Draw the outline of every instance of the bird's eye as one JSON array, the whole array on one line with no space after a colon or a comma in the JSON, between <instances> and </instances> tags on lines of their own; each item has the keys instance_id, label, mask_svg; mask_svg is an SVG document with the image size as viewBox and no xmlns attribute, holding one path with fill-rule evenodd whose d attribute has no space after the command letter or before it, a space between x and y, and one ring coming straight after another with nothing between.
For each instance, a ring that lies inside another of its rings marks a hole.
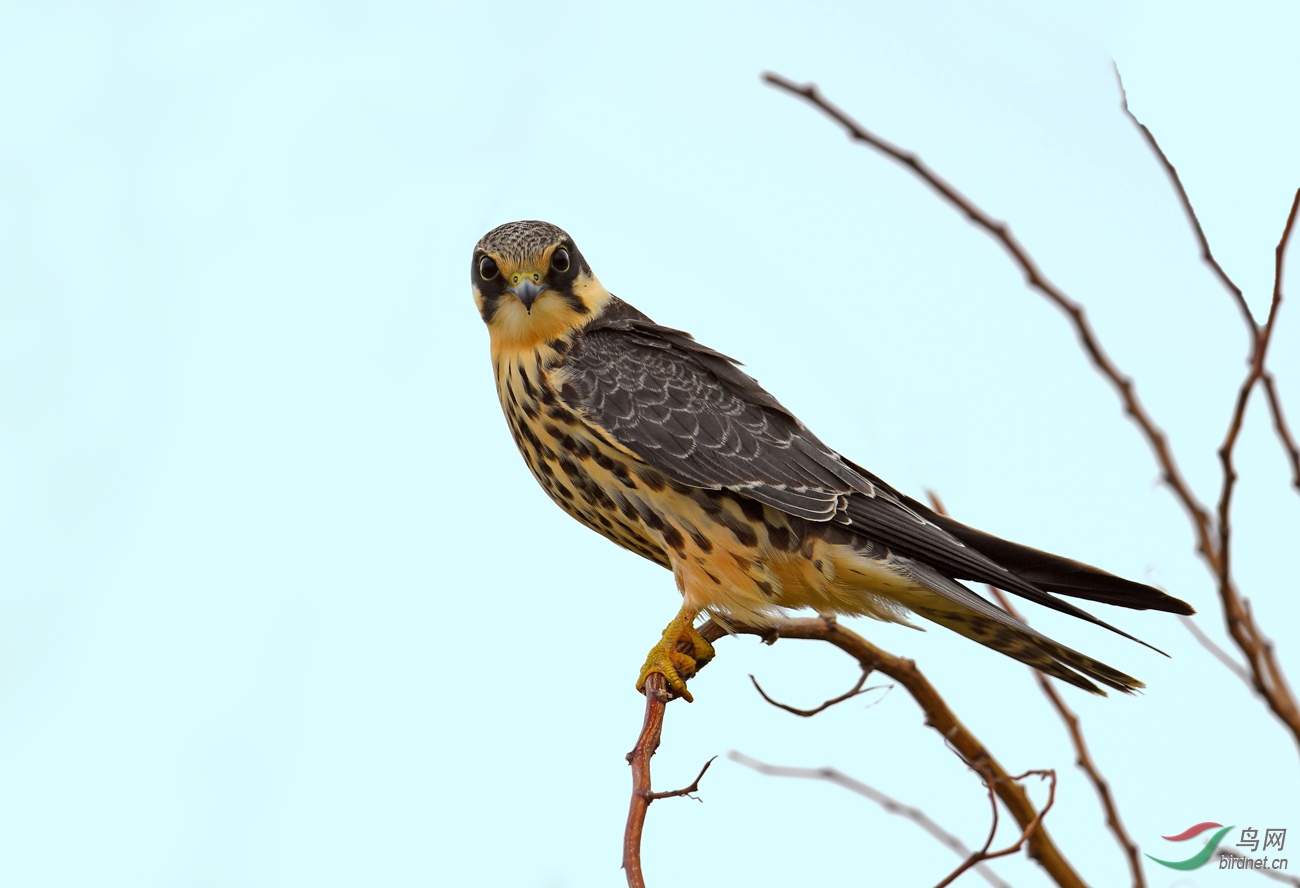
<instances>
[{"instance_id":1,"label":"bird's eye","mask_svg":"<svg viewBox=\"0 0 1300 888\"><path fill-rule=\"evenodd\" d=\"M486 281L491 280L497 276L499 272L498 266L495 260L489 256L485 256L480 260L479 267L480 276Z\"/></svg>"},{"instance_id":2,"label":"bird's eye","mask_svg":"<svg viewBox=\"0 0 1300 888\"><path fill-rule=\"evenodd\" d=\"M551 261L552 268L559 272L567 272L570 267L570 259L568 251L563 248L559 248L553 254Z\"/></svg>"}]
</instances>

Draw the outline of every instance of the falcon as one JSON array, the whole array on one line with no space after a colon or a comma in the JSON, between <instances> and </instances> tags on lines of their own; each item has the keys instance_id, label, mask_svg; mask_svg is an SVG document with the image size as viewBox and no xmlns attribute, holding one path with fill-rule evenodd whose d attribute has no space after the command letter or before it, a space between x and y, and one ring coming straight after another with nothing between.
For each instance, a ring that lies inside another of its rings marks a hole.
<instances>
[{"instance_id":1,"label":"falcon","mask_svg":"<svg viewBox=\"0 0 1300 888\"><path fill-rule=\"evenodd\" d=\"M517 221L494 228L474 248L470 272L475 303L487 328L497 392L511 435L536 480L561 509L606 538L672 571L684 602L641 668L637 689L657 671L676 695L692 700L685 684L714 654L693 623L699 615L763 626L792 609L811 609L822 615L861 615L908 625L913 613L1082 689L1105 694L1095 682L1127 693L1142 682L1052 640L959 582L982 582L1137 640L1057 595L1131 608L1191 614L1191 606L1159 590L1072 560L1001 539L936 513L824 444L794 415L729 358L676 329L660 325L604 288L568 233L544 221Z\"/></svg>"}]
</instances>

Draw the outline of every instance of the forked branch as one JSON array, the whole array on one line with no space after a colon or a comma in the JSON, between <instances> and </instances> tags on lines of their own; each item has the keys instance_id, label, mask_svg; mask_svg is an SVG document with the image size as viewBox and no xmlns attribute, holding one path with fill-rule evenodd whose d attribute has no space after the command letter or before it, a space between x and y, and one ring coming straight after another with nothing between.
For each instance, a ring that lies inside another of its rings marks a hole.
<instances>
[{"instance_id":1,"label":"forked branch","mask_svg":"<svg viewBox=\"0 0 1300 888\"><path fill-rule=\"evenodd\" d=\"M965 858L975 853L957 837L940 826L923 811L918 808L904 804L880 791L831 767L807 768L772 765L732 750L728 755L731 760L768 776L817 780L841 787L876 803L887 812L912 821L946 847ZM989 868L977 863L974 868L975 872L996 888L1011 888Z\"/></svg>"},{"instance_id":2,"label":"forked branch","mask_svg":"<svg viewBox=\"0 0 1300 888\"><path fill-rule=\"evenodd\" d=\"M1150 148L1161 163L1178 197L1181 206L1200 248L1202 258L1227 291L1240 312L1247 328L1253 363L1261 333L1261 326L1246 301L1242 290L1230 277L1215 258L1196 211L1176 169L1149 128L1139 120L1129 106L1124 84L1116 67L1116 76L1120 89L1124 113L1139 130ZM1263 369L1261 360L1259 379L1264 388L1277 435L1291 468L1293 486L1300 492L1300 453L1283 413L1275 381L1271 373ZM1275 267L1274 301L1270 309L1270 324L1281 298L1281 285L1285 248L1292 222L1289 218L1276 254Z\"/></svg>"},{"instance_id":3,"label":"forked branch","mask_svg":"<svg viewBox=\"0 0 1300 888\"><path fill-rule=\"evenodd\" d=\"M1041 827L1043 819L1054 804L1057 781L1055 770L1032 770L1013 777L1001 778L979 771L989 789L989 797L992 810L992 823L989 834L983 847L978 851L972 854L955 870L935 886L935 888L946 888L968 869L982 862L1018 852L1034 832ZM989 851L996 834L998 823L998 813L997 802L994 796L994 785L997 780L1021 781L1030 776L1039 776L1050 781L1049 797L1047 802L1034 819L1023 830L1018 840L1006 848L993 852Z\"/></svg>"},{"instance_id":4,"label":"forked branch","mask_svg":"<svg viewBox=\"0 0 1300 888\"><path fill-rule=\"evenodd\" d=\"M655 800L684 796L693 798L702 778L717 757L710 758L690 785L678 790L656 792L652 790L650 760L660 745L667 702L670 698L664 678L661 674L653 673L647 677L644 687L646 706L643 725L635 746L627 756L633 775L633 789L625 831L622 865L630 888L644 888L645 883L641 862L641 843L648 806Z\"/></svg>"},{"instance_id":5,"label":"forked branch","mask_svg":"<svg viewBox=\"0 0 1300 888\"><path fill-rule=\"evenodd\" d=\"M873 690L879 690L883 686L875 686L868 688L863 687L871 672L864 670L855 685L847 692L834 698L829 699L812 709L801 709L776 701L767 694L752 674L749 677L755 688L765 701L776 707L801 717L812 717L840 703Z\"/></svg>"},{"instance_id":6,"label":"forked branch","mask_svg":"<svg viewBox=\"0 0 1300 888\"><path fill-rule=\"evenodd\" d=\"M1125 854L1133 882L1133 888L1146 888L1139 850L1124 827L1107 780L1102 775L1089 751L1078 716L1068 706L1057 690L1051 678L1038 670L1029 668L1041 690L1066 726L1076 753L1076 763L1084 772L1096 791L1106 817L1107 826ZM1025 619L1001 590L991 586L986 586L990 593L1004 610L1021 620ZM940 498L932 491L927 491L933 509L944 516L948 514ZM1195 632L1199 632L1190 619L1184 618L1185 623Z\"/></svg>"},{"instance_id":7,"label":"forked branch","mask_svg":"<svg viewBox=\"0 0 1300 888\"><path fill-rule=\"evenodd\" d=\"M1102 347L1082 306L1049 281L1005 223L987 214L911 152L903 150L871 132L823 96L814 84L799 84L771 71L762 76L765 82L808 102L842 127L852 139L869 146L908 168L913 174L977 226L994 238L1024 273L1027 283L1067 314L1082 347L1097 371L1109 382L1156 457L1163 483L1169 488L1191 522L1197 551L1216 581L1229 632L1248 661L1252 687L1300 744L1300 710L1274 654L1272 644L1256 626L1248 606L1237 590L1229 572L1230 526L1228 518L1235 475L1230 456L1251 389L1267 375L1264 360L1281 296L1281 285L1285 251L1300 203L1299 190L1277 249L1274 295L1268 320L1252 338L1251 369L1241 389L1221 454L1225 471L1217 531L1208 509L1191 490L1176 461L1166 437L1139 398L1133 380L1121 371ZM1274 424L1291 460L1296 481L1300 486L1300 459L1277 403L1276 386L1267 381L1264 385L1274 409ZM1204 256L1230 290L1249 324L1256 324L1246 303L1211 253L1198 221L1193 222ZM1162 152L1158 152L1182 197L1184 208L1195 221L1195 215L1174 169Z\"/></svg>"},{"instance_id":8,"label":"forked branch","mask_svg":"<svg viewBox=\"0 0 1300 888\"><path fill-rule=\"evenodd\" d=\"M711 643L728 634L749 634L773 642L779 638L817 640L832 644L854 658L863 670L880 672L904 687L924 712L926 724L935 730L961 759L982 774L989 774L987 782L1024 831L1029 857L1038 863L1061 888L1084 888L1085 884L1041 825L1040 814L1021 785L1013 779L978 739L962 724L939 693L911 660L898 657L875 646L861 636L831 620L819 618L781 620L774 628L731 623L725 628L713 621L706 622L699 630Z\"/></svg>"},{"instance_id":9,"label":"forked branch","mask_svg":"<svg viewBox=\"0 0 1300 888\"><path fill-rule=\"evenodd\" d=\"M1131 378L1121 372L1101 346L1081 305L1070 298L1046 277L1024 247L1011 232L1007 224L990 216L935 172L915 153L905 151L871 132L823 96L815 84L798 84L778 74L768 72L762 75L765 82L805 100L839 124L851 138L869 146L907 167L923 182L997 241L1021 269L1029 286L1037 290L1067 314L1085 351L1098 371L1111 383L1124 405L1126 413L1134 420L1155 451L1163 471L1162 480L1174 493L1197 529L1198 549L1209 559L1216 558L1210 534L1210 516L1194 495L1174 460L1164 433L1154 422L1139 398Z\"/></svg>"}]
</instances>

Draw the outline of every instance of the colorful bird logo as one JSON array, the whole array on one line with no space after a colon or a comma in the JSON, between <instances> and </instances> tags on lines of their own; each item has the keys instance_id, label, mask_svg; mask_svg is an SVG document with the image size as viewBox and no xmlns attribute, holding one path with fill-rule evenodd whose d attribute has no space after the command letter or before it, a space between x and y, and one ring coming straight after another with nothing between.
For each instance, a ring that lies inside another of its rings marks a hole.
<instances>
[{"instance_id":1,"label":"colorful bird logo","mask_svg":"<svg viewBox=\"0 0 1300 888\"><path fill-rule=\"evenodd\" d=\"M1224 826L1215 822L1201 822L1175 835L1161 837L1169 841L1184 841L1194 837L1208 830L1218 828L1218 830L1201 850L1189 858L1179 861L1168 861L1146 854L1148 858L1167 867L1179 870L1192 870L1204 865L1213 855L1223 838L1234 827Z\"/></svg>"}]
</instances>

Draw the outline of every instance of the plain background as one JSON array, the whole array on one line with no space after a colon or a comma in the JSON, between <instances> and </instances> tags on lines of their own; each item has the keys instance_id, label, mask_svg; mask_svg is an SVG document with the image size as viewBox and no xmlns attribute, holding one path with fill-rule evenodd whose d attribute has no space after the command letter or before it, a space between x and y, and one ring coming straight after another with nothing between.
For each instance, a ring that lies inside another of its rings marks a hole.
<instances>
[{"instance_id":1,"label":"plain background","mask_svg":"<svg viewBox=\"0 0 1300 888\"><path fill-rule=\"evenodd\" d=\"M1205 268L1164 173L1120 110L1112 63L1181 172L1221 261L1262 312L1272 284L1273 251L1300 174L1294 4L976 2L845 4L7 3L0 7L0 883L8 886L615 885L641 699L631 690L640 662L678 603L669 574L605 542L559 513L528 475L500 416L467 277L471 246L489 227L521 217L566 227L613 293L737 358L827 441L913 495L932 488L962 521L1162 586L1195 604L1208 634L1224 639L1212 586L1149 453L1057 312L1029 289L998 248L901 169L856 145L808 107L759 84L764 68L811 81L881 135L913 150L1019 234L1053 280L1087 305L1098 333L1163 426L1199 495L1217 496L1217 457L1248 346L1236 308ZM1170 660L1090 626L1027 607L1036 626L1147 681L1144 695L1095 700L1065 688L1136 841L1159 857L1191 853L1159 838L1199 821L1300 831L1297 749L1258 702L1170 616L1093 609L1171 654ZM693 687L697 703L672 705L655 778L664 789L687 783L706 758L733 748L777 764L838 767L928 814L975 846L988 828L986 795L900 690L802 721L761 703L745 675L755 673L775 696L805 707L848 688L857 670L834 649L726 640ZM650 882L931 886L958 861L913 825L829 785L767 779L723 759L707 775L702 798L655 804L644 844ZM1056 766L1062 783L1047 825L1093 885L1126 885L1126 869L1059 723L1023 667L938 628L924 633L867 622L856 627L889 651L914 658L1009 770ZM1300 505L1258 399L1239 447L1236 573L1293 680L1300 672ZM1300 422L1300 328L1293 296L1278 327L1271 358L1293 421ZM1149 866L1152 886L1243 884L1253 875ZM1037 868L1020 857L994 865L1015 886L1045 884Z\"/></svg>"}]
</instances>

